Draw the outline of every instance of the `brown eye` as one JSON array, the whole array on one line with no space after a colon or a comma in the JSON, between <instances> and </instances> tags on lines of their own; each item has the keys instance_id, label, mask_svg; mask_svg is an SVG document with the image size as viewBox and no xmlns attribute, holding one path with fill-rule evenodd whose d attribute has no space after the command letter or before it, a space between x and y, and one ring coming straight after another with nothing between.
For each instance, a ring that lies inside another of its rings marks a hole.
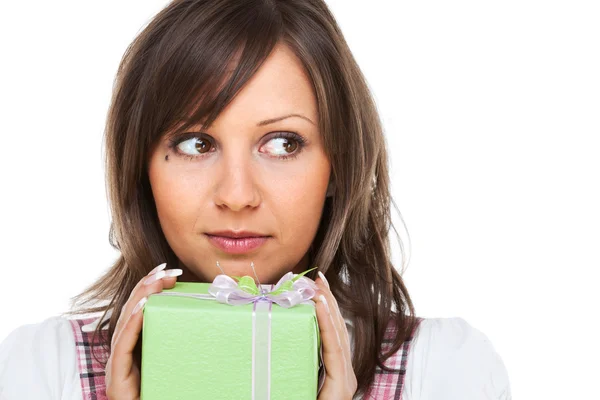
<instances>
[{"instance_id":1,"label":"brown eye","mask_svg":"<svg viewBox=\"0 0 600 400\"><path fill-rule=\"evenodd\" d=\"M204 137L193 136L187 139L183 138L173 143L173 146L177 148L177 151L186 156L198 156L210 152L213 146L211 141Z\"/></svg>"},{"instance_id":2,"label":"brown eye","mask_svg":"<svg viewBox=\"0 0 600 400\"><path fill-rule=\"evenodd\" d=\"M266 152L276 157L285 158L292 155L294 156L298 154L302 148L303 144L301 137L293 133L282 132L278 134L278 136L273 137L261 148Z\"/></svg>"},{"instance_id":3,"label":"brown eye","mask_svg":"<svg viewBox=\"0 0 600 400\"><path fill-rule=\"evenodd\" d=\"M209 141L205 139L198 139L195 144L195 148L198 152L202 154L207 152L210 150L211 146Z\"/></svg>"},{"instance_id":4,"label":"brown eye","mask_svg":"<svg viewBox=\"0 0 600 400\"><path fill-rule=\"evenodd\" d=\"M286 139L287 143L285 144L284 145L285 151L289 153L293 153L297 148L298 147L298 143L292 139Z\"/></svg>"}]
</instances>

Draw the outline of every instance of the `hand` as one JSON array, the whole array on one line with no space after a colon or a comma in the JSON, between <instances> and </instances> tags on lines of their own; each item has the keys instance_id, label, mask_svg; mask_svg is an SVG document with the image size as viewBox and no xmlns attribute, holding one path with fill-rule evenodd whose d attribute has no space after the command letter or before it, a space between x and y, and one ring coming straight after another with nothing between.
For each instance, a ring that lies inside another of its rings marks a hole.
<instances>
[{"instance_id":1,"label":"hand","mask_svg":"<svg viewBox=\"0 0 600 400\"><path fill-rule=\"evenodd\" d=\"M336 300L329 288L329 284L323 274L319 271L319 278L315 281L319 289L314 299L317 303L317 315L321 338L323 345L323 361L325 365L326 375L324 383L317 400L351 400L357 389L357 380L352 365L351 351L347 329Z\"/></svg>"},{"instance_id":2,"label":"hand","mask_svg":"<svg viewBox=\"0 0 600 400\"><path fill-rule=\"evenodd\" d=\"M163 263L150 272L147 276L140 280L132 291L129 298L123 307L115 328L111 343L111 352L105 370L106 394L109 400L132 400L140 398L140 368L133 362L133 352L142 328L143 315L141 311L150 294L161 292L163 288L172 288L175 284L178 276L182 274L182 269L174 269L163 271L167 263Z\"/></svg>"}]
</instances>

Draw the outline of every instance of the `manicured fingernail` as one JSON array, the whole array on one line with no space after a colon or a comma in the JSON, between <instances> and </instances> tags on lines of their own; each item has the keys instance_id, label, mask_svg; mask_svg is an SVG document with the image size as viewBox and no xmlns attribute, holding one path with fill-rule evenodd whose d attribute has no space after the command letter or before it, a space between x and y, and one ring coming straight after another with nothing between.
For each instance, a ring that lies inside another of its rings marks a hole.
<instances>
[{"instance_id":1,"label":"manicured fingernail","mask_svg":"<svg viewBox=\"0 0 600 400\"><path fill-rule=\"evenodd\" d=\"M167 264L168 263L162 263L156 267L151 271L148 274L148 276L153 274L166 268Z\"/></svg>"},{"instance_id":2,"label":"manicured fingernail","mask_svg":"<svg viewBox=\"0 0 600 400\"><path fill-rule=\"evenodd\" d=\"M321 278L329 290L330 287L328 282L324 275L321 271L318 271L318 274Z\"/></svg>"},{"instance_id":3,"label":"manicured fingernail","mask_svg":"<svg viewBox=\"0 0 600 400\"><path fill-rule=\"evenodd\" d=\"M320 294L322 295L319 295L319 300L324 304L326 309L329 315L330 313L330 312L328 304L326 299L324 295Z\"/></svg>"},{"instance_id":4,"label":"manicured fingernail","mask_svg":"<svg viewBox=\"0 0 600 400\"><path fill-rule=\"evenodd\" d=\"M165 275L165 271L160 271L152 275L145 280L144 285L149 285L155 282L160 279L162 279Z\"/></svg>"},{"instance_id":5,"label":"manicured fingernail","mask_svg":"<svg viewBox=\"0 0 600 400\"><path fill-rule=\"evenodd\" d=\"M143 297L136 305L133 310L132 313L132 315L136 314L144 305L147 301L147 297Z\"/></svg>"},{"instance_id":6,"label":"manicured fingernail","mask_svg":"<svg viewBox=\"0 0 600 400\"><path fill-rule=\"evenodd\" d=\"M165 277L174 277L182 275L183 272L182 269L171 269L165 271Z\"/></svg>"}]
</instances>

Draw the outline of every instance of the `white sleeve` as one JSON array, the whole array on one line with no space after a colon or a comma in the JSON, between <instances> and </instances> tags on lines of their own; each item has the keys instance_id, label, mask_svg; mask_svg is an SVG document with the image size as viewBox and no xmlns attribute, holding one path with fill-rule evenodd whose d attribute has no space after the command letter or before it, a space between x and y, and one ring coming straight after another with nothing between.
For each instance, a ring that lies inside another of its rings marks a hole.
<instances>
[{"instance_id":1,"label":"white sleeve","mask_svg":"<svg viewBox=\"0 0 600 400\"><path fill-rule=\"evenodd\" d=\"M69 320L57 315L35 324L22 325L11 332L0 344L0 400L36 399L43 400L82 400L82 395L77 364L74 339Z\"/></svg>"},{"instance_id":2,"label":"white sleeve","mask_svg":"<svg viewBox=\"0 0 600 400\"><path fill-rule=\"evenodd\" d=\"M463 318L455 317L453 318L427 318L422 321L413 339L407 362L407 372L402 400L512 400L507 370L501 358L486 335L470 325Z\"/></svg>"}]
</instances>

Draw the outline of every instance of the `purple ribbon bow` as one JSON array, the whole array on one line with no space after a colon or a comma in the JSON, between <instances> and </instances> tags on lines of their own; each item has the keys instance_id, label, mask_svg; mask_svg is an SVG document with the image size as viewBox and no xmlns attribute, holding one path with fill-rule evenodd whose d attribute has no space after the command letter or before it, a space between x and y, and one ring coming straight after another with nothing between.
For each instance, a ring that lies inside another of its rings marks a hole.
<instances>
[{"instance_id":1,"label":"purple ribbon bow","mask_svg":"<svg viewBox=\"0 0 600 400\"><path fill-rule=\"evenodd\" d=\"M295 275L291 272L287 272L277 283L273 288L268 292L263 289L257 288L263 293L253 294L243 290L234 279L226 275L221 274L216 276L209 288L208 291L219 302L232 305L239 305L258 302L256 301L268 301L272 303L276 303L285 308L289 308L313 298L318 288L314 281L303 276L294 281L292 285L292 289L276 294L271 294L276 291L287 281L291 281Z\"/></svg>"}]
</instances>

